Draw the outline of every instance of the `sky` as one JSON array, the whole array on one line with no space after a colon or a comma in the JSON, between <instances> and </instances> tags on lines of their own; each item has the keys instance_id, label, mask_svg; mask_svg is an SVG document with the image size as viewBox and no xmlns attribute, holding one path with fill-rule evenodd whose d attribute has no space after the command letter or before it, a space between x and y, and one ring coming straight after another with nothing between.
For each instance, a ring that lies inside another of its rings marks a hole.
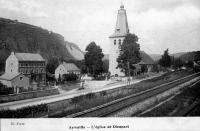
<instances>
[{"instance_id":1,"label":"sky","mask_svg":"<svg viewBox=\"0 0 200 131\"><path fill-rule=\"evenodd\" d=\"M110 42L108 37L114 32L117 16L117 12L121 4L121 0L0 0L0 17L7 18L38 26L63 35L66 41L75 43L84 51L86 47L91 41L95 41L102 48L104 53L109 53L110 47L109 49ZM123 0L123 3L127 12L128 21L130 32L136 34L139 38L140 49L151 54L162 54L165 49L169 48L169 52L171 53L200 50L200 0Z\"/></svg>"}]
</instances>

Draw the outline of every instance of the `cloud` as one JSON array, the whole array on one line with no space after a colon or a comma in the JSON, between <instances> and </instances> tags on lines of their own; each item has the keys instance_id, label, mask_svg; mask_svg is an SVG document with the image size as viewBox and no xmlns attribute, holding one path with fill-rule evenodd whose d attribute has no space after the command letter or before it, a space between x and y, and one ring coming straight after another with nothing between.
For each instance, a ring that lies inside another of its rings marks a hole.
<instances>
[{"instance_id":1,"label":"cloud","mask_svg":"<svg viewBox=\"0 0 200 131\"><path fill-rule=\"evenodd\" d=\"M17 19L20 21L42 27L55 32L59 33L64 36L66 40L76 43L84 50L87 44L94 41L101 46L107 54L109 51L109 40L108 38L114 31L117 13L121 1L105 0L58 0L0 0L0 17L3 17L13 19ZM200 48L197 44L200 42L199 37L200 27L199 23L200 11L200 0L129 0L125 0L124 4L127 11L128 21L131 32L136 34L140 39L141 49L146 51L149 53L155 53L157 52L162 53L165 48L170 48L170 52L177 52L181 50L195 50ZM187 46L189 42L190 46L188 48Z\"/></svg>"},{"instance_id":2,"label":"cloud","mask_svg":"<svg viewBox=\"0 0 200 131\"><path fill-rule=\"evenodd\" d=\"M36 3L36 1L26 0L11 0L13 1L9 0L1 0L0 3L1 7L0 5L0 10L4 10L4 12L9 12L6 14L12 16L12 14L8 14L10 11L10 13L14 13L15 15L19 17L20 16L28 18L46 18L48 17L47 13L46 13L40 9L42 9L43 8L39 5L41 4ZM3 13L0 14L3 15Z\"/></svg>"},{"instance_id":3,"label":"cloud","mask_svg":"<svg viewBox=\"0 0 200 131\"><path fill-rule=\"evenodd\" d=\"M133 23L131 27L136 32L140 38L141 46L142 46L144 50L148 50L150 54L152 52L157 52L161 53L165 48L170 48L172 52L177 52L178 50L182 50L186 51L191 48L186 47L188 44L197 46L197 45L200 41L199 37L195 35L191 35L191 32L197 32L196 33L200 32L198 29L199 29L200 25L200 10L196 7L192 5L191 5L183 4L185 5L178 6L172 10L166 10L150 9L144 12L138 13L139 14L134 14L134 19L131 19L130 22ZM200 49L198 46L196 49ZM190 41L193 40L193 42Z\"/></svg>"},{"instance_id":4,"label":"cloud","mask_svg":"<svg viewBox=\"0 0 200 131\"><path fill-rule=\"evenodd\" d=\"M200 7L200 1L198 0L147 0L149 1L145 0L137 0L131 1L132 0L128 1L135 7L131 9L135 10L133 11L137 11L139 12L148 10L154 8L154 9L163 10L173 10L173 9L178 7L184 5L184 4L191 5L195 6Z\"/></svg>"}]
</instances>

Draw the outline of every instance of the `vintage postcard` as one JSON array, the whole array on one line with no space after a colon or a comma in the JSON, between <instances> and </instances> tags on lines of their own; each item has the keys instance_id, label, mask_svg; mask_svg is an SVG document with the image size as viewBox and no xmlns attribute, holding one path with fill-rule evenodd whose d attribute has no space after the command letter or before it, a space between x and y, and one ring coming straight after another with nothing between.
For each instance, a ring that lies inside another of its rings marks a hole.
<instances>
[{"instance_id":1,"label":"vintage postcard","mask_svg":"<svg viewBox=\"0 0 200 131\"><path fill-rule=\"evenodd\" d=\"M61 131L70 130L74 131L79 130L85 131L96 130L122 130L126 131L139 130L143 131L150 130L200 130L199 122L200 110L200 11L200 2L196 0L114 0L11 0L0 0L0 107L1 131L24 130L42 131L57 130Z\"/></svg>"}]
</instances>

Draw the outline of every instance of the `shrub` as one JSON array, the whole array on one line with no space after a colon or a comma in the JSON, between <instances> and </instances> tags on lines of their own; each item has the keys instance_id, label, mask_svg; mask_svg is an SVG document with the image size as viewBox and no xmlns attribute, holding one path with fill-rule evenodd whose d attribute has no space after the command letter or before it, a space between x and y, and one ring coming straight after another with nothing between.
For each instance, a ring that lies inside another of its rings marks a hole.
<instances>
[{"instance_id":1,"label":"shrub","mask_svg":"<svg viewBox=\"0 0 200 131\"><path fill-rule=\"evenodd\" d=\"M64 74L62 77L64 82L65 81L74 81L78 79L78 76L76 74L72 73L68 74Z\"/></svg>"},{"instance_id":2,"label":"shrub","mask_svg":"<svg viewBox=\"0 0 200 131\"><path fill-rule=\"evenodd\" d=\"M104 91L100 92L101 97L102 96L105 96L107 94L106 91Z\"/></svg>"},{"instance_id":3,"label":"shrub","mask_svg":"<svg viewBox=\"0 0 200 131\"><path fill-rule=\"evenodd\" d=\"M95 97L95 93L88 93L90 94L86 94L86 97L87 99L91 99Z\"/></svg>"},{"instance_id":4,"label":"shrub","mask_svg":"<svg viewBox=\"0 0 200 131\"><path fill-rule=\"evenodd\" d=\"M10 88L5 86L1 83L0 84L0 95L4 95L13 94L14 92L14 88Z\"/></svg>"},{"instance_id":5,"label":"shrub","mask_svg":"<svg viewBox=\"0 0 200 131\"><path fill-rule=\"evenodd\" d=\"M41 105L30 106L14 110L6 109L0 110L0 117L3 118L23 118L27 117L31 115L31 116L38 113L46 113L48 111L48 107L47 104L39 104Z\"/></svg>"},{"instance_id":6,"label":"shrub","mask_svg":"<svg viewBox=\"0 0 200 131\"><path fill-rule=\"evenodd\" d=\"M81 96L79 96L72 98L72 103L75 104L76 104L85 98L84 97L82 94Z\"/></svg>"}]
</instances>

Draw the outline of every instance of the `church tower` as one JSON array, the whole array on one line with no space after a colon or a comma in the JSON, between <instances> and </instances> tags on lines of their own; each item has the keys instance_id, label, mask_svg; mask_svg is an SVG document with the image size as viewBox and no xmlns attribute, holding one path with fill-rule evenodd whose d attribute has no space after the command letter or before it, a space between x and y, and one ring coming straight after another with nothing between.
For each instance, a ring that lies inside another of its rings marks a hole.
<instances>
[{"instance_id":1,"label":"church tower","mask_svg":"<svg viewBox=\"0 0 200 131\"><path fill-rule=\"evenodd\" d=\"M119 10L118 11L117 20L114 34L113 34L109 37L110 41L110 45L109 62L109 71L111 74L112 75L124 76L124 73L118 68L117 67L118 64L117 59L119 55L121 46L125 37L129 32L128 22L127 19L126 10L124 9L124 5L121 5Z\"/></svg>"}]
</instances>

